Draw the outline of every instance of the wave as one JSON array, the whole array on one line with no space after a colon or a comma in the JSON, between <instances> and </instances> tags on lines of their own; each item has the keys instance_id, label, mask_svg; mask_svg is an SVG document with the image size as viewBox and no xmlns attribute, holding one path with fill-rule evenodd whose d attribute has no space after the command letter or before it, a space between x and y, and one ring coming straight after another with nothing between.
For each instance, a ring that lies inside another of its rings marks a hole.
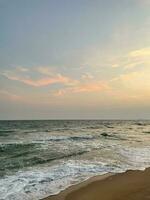
<instances>
[{"instance_id":1,"label":"wave","mask_svg":"<svg viewBox=\"0 0 150 200\"><path fill-rule=\"evenodd\" d=\"M52 136L46 139L36 140L34 141L36 142L41 142L52 141L57 142L62 141L66 140L64 141L68 140L72 140L76 141L81 140L91 140L96 138L93 136Z\"/></svg>"},{"instance_id":2,"label":"wave","mask_svg":"<svg viewBox=\"0 0 150 200\"><path fill-rule=\"evenodd\" d=\"M150 131L145 131L142 133L150 134Z\"/></svg>"},{"instance_id":3,"label":"wave","mask_svg":"<svg viewBox=\"0 0 150 200\"><path fill-rule=\"evenodd\" d=\"M113 129L114 127L109 125L106 125L104 126L110 129Z\"/></svg>"},{"instance_id":4,"label":"wave","mask_svg":"<svg viewBox=\"0 0 150 200\"><path fill-rule=\"evenodd\" d=\"M107 172L104 172L105 167L99 164L86 162L80 162L79 160L75 161L71 161L66 162L68 163L63 162L54 166L50 167L36 168L32 168L32 170L22 171L18 172L15 174L10 176L4 177L4 178L0 180L0 190L1 198L7 200L13 199L18 200L20 200L20 193L21 195L21 199L24 200L31 200L42 199L47 196L58 193L62 190L71 185L82 181L92 176L96 175L96 173L103 174ZM3 190L3 188L6 188L7 190Z\"/></svg>"},{"instance_id":5,"label":"wave","mask_svg":"<svg viewBox=\"0 0 150 200\"><path fill-rule=\"evenodd\" d=\"M9 136L10 133L14 133L16 131L14 130L0 130L0 137L3 136Z\"/></svg>"},{"instance_id":6,"label":"wave","mask_svg":"<svg viewBox=\"0 0 150 200\"><path fill-rule=\"evenodd\" d=\"M95 139L95 137L93 136L71 136L70 139L73 140L88 140Z\"/></svg>"},{"instance_id":7,"label":"wave","mask_svg":"<svg viewBox=\"0 0 150 200\"><path fill-rule=\"evenodd\" d=\"M61 153L51 156L50 158L46 159L45 159L42 157L38 157L36 156L31 159L35 162L33 163L32 164L32 165L41 164L47 163L51 161L63 159L68 158L75 156L81 155L86 153L90 151L84 150L86 151L79 151L66 154L59 154Z\"/></svg>"},{"instance_id":8,"label":"wave","mask_svg":"<svg viewBox=\"0 0 150 200\"><path fill-rule=\"evenodd\" d=\"M83 129L100 129L102 127L100 126L88 126Z\"/></svg>"},{"instance_id":9,"label":"wave","mask_svg":"<svg viewBox=\"0 0 150 200\"><path fill-rule=\"evenodd\" d=\"M140 126L146 126L150 125L150 123L138 122L136 122L135 125Z\"/></svg>"},{"instance_id":10,"label":"wave","mask_svg":"<svg viewBox=\"0 0 150 200\"><path fill-rule=\"evenodd\" d=\"M70 160L67 162L62 161L58 164L51 166L46 166L39 168L33 168L26 171L20 171L13 175L4 177L0 181L0 190L1 198L7 200L13 199L20 200L20 193L22 200L31 200L42 199L47 196L56 194L68 187L83 181L91 177L96 175L100 175L108 173L108 172L117 173L123 172L130 169L135 169L135 167L130 166L125 164L119 166L111 162L96 162L88 161L74 160ZM144 167L136 166L136 170L137 169L144 169ZM5 190L2 188L8 188Z\"/></svg>"},{"instance_id":11,"label":"wave","mask_svg":"<svg viewBox=\"0 0 150 200\"><path fill-rule=\"evenodd\" d=\"M16 151L19 151L23 149L27 149L28 151L29 148L33 148L36 144L37 143L8 143L4 144L0 144L0 153L4 153L2 152L12 154Z\"/></svg>"},{"instance_id":12,"label":"wave","mask_svg":"<svg viewBox=\"0 0 150 200\"><path fill-rule=\"evenodd\" d=\"M42 149L42 147L38 145L37 147L37 143L32 143L30 144L10 144L0 145L0 156L1 160L0 167L0 176L5 176L3 175L7 174L8 170L15 171L19 170L17 169L22 169L24 168L42 164L48 163L55 160L67 159L71 157L75 157L83 154L88 152L88 150L79 150L77 149L73 151L68 150L63 152L60 152L60 150L53 150L52 146L51 149Z\"/></svg>"},{"instance_id":13,"label":"wave","mask_svg":"<svg viewBox=\"0 0 150 200\"><path fill-rule=\"evenodd\" d=\"M109 172L121 172L130 169L140 169L150 165L149 128L148 126L144 127L143 124L150 125L150 122L143 121L123 122L103 122L97 121L91 122L87 121L79 122L71 122L66 124L63 122L47 122L39 121L37 122L21 122L10 124L6 123L1 125L0 136L4 135L5 136L0 138L0 199L10 200L11 199L20 200L20 193L22 200L35 200L50 195L55 194L66 187L73 184L77 181L79 182L91 176ZM141 127L134 123L142 123Z\"/></svg>"},{"instance_id":14,"label":"wave","mask_svg":"<svg viewBox=\"0 0 150 200\"><path fill-rule=\"evenodd\" d=\"M107 132L103 132L102 134L101 132L101 136L105 138L105 139L114 140L129 140L126 138L124 138L118 135L114 134L108 134Z\"/></svg>"},{"instance_id":15,"label":"wave","mask_svg":"<svg viewBox=\"0 0 150 200\"><path fill-rule=\"evenodd\" d=\"M15 132L15 130L0 130L0 133L8 133Z\"/></svg>"}]
</instances>

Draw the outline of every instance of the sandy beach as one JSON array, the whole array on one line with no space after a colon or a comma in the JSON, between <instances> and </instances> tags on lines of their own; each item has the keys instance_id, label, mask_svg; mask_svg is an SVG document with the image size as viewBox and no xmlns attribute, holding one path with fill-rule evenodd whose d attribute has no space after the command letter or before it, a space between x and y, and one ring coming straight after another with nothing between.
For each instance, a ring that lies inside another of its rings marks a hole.
<instances>
[{"instance_id":1,"label":"sandy beach","mask_svg":"<svg viewBox=\"0 0 150 200\"><path fill-rule=\"evenodd\" d=\"M133 171L131 170L123 173L112 175L114 174L109 174L102 176L98 176L90 179L84 182L74 186L72 186L61 192L57 195L52 196L44 199L45 200L146 200L150 199L150 168L149 168L144 171L141 171L137 170Z\"/></svg>"}]
</instances>

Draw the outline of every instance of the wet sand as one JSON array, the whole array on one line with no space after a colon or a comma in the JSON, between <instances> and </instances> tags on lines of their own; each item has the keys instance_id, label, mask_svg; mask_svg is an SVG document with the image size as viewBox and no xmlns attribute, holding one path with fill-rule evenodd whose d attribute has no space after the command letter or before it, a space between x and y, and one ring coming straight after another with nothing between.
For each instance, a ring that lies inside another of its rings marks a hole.
<instances>
[{"instance_id":1,"label":"wet sand","mask_svg":"<svg viewBox=\"0 0 150 200\"><path fill-rule=\"evenodd\" d=\"M113 174L109 174L102 176L98 176L90 179L84 182L74 186L72 186L61 192L57 195L51 196L44 199L45 200L150 200L150 168L149 168L144 171L134 170L136 171L131 171L131 170L124 173L112 175Z\"/></svg>"}]
</instances>

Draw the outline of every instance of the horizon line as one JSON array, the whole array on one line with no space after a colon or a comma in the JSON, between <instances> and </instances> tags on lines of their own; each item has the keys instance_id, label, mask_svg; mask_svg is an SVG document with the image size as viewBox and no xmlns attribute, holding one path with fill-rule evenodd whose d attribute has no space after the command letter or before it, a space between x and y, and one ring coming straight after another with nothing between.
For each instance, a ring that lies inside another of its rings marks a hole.
<instances>
[{"instance_id":1,"label":"horizon line","mask_svg":"<svg viewBox=\"0 0 150 200\"><path fill-rule=\"evenodd\" d=\"M95 118L91 119L85 119L87 118L83 119L85 118L81 119L77 118L67 119L67 118L65 119L0 119L0 121L87 121L85 120L94 121L149 121L150 119L150 118L145 118L147 119L141 118L142 119L138 118L134 118L130 119L132 118L126 119L128 118L123 119L122 117L122 119L114 118L110 119L112 118L97 119L99 118L93 119Z\"/></svg>"}]
</instances>

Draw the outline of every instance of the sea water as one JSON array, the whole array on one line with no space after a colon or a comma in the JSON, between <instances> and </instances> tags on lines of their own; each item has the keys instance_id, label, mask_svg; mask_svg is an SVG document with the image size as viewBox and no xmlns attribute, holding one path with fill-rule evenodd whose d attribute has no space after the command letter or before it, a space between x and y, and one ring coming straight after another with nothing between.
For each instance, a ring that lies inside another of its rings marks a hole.
<instances>
[{"instance_id":1,"label":"sea water","mask_svg":"<svg viewBox=\"0 0 150 200\"><path fill-rule=\"evenodd\" d=\"M138 121L84 120L44 120L42 121L0 121L0 200L20 200L20 196L22 200L37 200L58 193L69 186L85 180L92 176L104 174L111 172L116 173L124 172L129 169L139 169L144 170L145 168L150 166L150 121Z\"/></svg>"}]
</instances>

